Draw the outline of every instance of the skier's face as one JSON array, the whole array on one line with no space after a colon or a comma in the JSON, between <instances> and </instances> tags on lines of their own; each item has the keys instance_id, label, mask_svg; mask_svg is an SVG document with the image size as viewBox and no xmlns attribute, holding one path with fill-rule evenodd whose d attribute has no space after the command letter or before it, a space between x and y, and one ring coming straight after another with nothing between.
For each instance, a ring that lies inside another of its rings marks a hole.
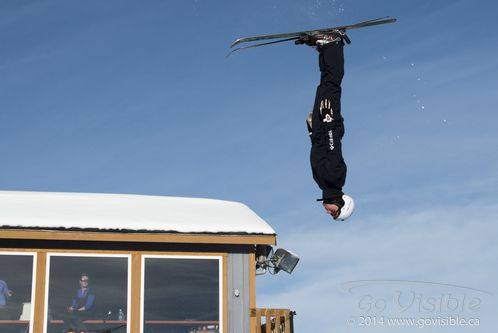
<instances>
[{"instance_id":1,"label":"skier's face","mask_svg":"<svg viewBox=\"0 0 498 333\"><path fill-rule=\"evenodd\" d=\"M323 205L327 214L329 214L333 217L336 218L339 213L339 208L338 206L334 204L324 203Z\"/></svg>"}]
</instances>

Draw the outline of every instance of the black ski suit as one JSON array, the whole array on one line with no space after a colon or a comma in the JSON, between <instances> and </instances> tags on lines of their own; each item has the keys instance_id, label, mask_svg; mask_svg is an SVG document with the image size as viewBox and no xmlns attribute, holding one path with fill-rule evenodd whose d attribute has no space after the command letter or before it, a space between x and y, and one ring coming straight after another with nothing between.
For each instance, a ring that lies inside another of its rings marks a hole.
<instances>
[{"instance_id":1,"label":"black ski suit","mask_svg":"<svg viewBox=\"0 0 498 333\"><path fill-rule=\"evenodd\" d=\"M345 183L347 168L343 158L341 141L344 134L344 126L341 114L341 84L344 73L343 42L332 42L318 48L319 53L320 83L317 89L312 115L312 130L311 137L312 145L310 155L311 165L314 179L322 191L322 200L326 203L334 203L340 206L344 204L342 197L342 189ZM328 111L331 117L324 116ZM320 110L322 105L322 113Z\"/></svg>"}]
</instances>

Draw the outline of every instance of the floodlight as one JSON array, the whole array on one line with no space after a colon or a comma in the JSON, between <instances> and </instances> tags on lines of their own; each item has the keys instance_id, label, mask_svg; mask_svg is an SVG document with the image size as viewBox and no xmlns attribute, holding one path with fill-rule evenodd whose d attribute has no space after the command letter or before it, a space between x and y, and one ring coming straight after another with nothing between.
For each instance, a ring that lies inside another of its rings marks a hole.
<instances>
[{"instance_id":1,"label":"floodlight","mask_svg":"<svg viewBox=\"0 0 498 333\"><path fill-rule=\"evenodd\" d=\"M271 274L275 274L282 270L290 274L293 270L299 261L299 257L295 254L287 250L280 248L273 253L273 247L266 245L258 245L256 248L255 258L256 260L256 274L258 275L265 274L268 270Z\"/></svg>"},{"instance_id":2,"label":"floodlight","mask_svg":"<svg viewBox=\"0 0 498 333\"><path fill-rule=\"evenodd\" d=\"M291 252L281 248L280 248L275 251L274 255L270 258L270 262L273 264L275 273L278 273L278 271L282 270L290 274L293 270L299 261L299 257L295 254Z\"/></svg>"}]
</instances>

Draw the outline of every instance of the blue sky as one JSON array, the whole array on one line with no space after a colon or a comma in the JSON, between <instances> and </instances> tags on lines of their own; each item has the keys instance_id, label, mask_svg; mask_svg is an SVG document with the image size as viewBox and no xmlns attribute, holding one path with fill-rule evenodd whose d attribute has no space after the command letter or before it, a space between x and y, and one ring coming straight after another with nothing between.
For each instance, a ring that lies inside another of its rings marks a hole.
<instances>
[{"instance_id":1,"label":"blue sky","mask_svg":"<svg viewBox=\"0 0 498 333\"><path fill-rule=\"evenodd\" d=\"M490 1L350 1L344 0L314 1L43 1L1 0L0 9L0 189L9 190L130 193L215 198L245 202L278 231L279 245L298 253L302 259L294 274L258 277L258 306L287 307L297 310L296 332L313 331L326 327L335 332L386 332L386 327L359 327L346 322L357 314L353 308L359 296L346 293L341 286L352 280L398 280L425 281L478 288L498 295L496 262L498 165L497 102L498 47L496 15L498 6ZM312 179L309 164L309 141L303 119L312 106L318 75L316 52L308 47L284 44L243 51L225 59L230 43L237 37L341 25L388 15L398 18L397 24L351 31L352 44L346 47L346 75L343 86L343 113L346 123L344 152L349 171L345 191L355 198L358 210L347 224L334 223L315 200L321 194ZM445 327L403 328L407 332L487 332L494 326L490 313L496 312L496 296L485 295L478 313L452 313L481 318L480 327ZM399 309L386 309L384 316L403 316ZM434 318L445 313L433 312L415 315ZM423 295L444 293L437 286ZM393 290L383 290L386 297L399 287L393 284ZM416 283L409 288L422 292Z\"/></svg>"}]
</instances>

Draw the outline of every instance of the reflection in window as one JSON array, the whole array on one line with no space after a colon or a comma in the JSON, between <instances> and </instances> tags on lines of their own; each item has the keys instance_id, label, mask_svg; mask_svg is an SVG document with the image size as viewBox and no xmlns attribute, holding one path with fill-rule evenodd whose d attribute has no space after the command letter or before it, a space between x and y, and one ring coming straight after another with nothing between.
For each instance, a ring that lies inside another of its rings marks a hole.
<instances>
[{"instance_id":1,"label":"reflection in window","mask_svg":"<svg viewBox=\"0 0 498 333\"><path fill-rule=\"evenodd\" d=\"M221 293L220 274L221 259L217 257L157 257L148 256L144 258L143 270L143 298L144 302L143 309L144 326L143 324L143 333L169 332L174 333L187 333L197 331L216 332L220 331L220 297Z\"/></svg>"},{"instance_id":2,"label":"reflection in window","mask_svg":"<svg viewBox=\"0 0 498 333\"><path fill-rule=\"evenodd\" d=\"M34 267L34 254L28 253L0 253L0 332L7 333L32 332L31 326L32 316L31 309L33 285Z\"/></svg>"},{"instance_id":3,"label":"reflection in window","mask_svg":"<svg viewBox=\"0 0 498 333\"><path fill-rule=\"evenodd\" d=\"M125 256L90 256L68 255L49 255L48 296L47 327L47 333L57 333L73 329L78 332L94 331L98 332L112 329L112 332L127 332L127 324L126 317L128 306L128 272L129 258Z\"/></svg>"}]
</instances>

